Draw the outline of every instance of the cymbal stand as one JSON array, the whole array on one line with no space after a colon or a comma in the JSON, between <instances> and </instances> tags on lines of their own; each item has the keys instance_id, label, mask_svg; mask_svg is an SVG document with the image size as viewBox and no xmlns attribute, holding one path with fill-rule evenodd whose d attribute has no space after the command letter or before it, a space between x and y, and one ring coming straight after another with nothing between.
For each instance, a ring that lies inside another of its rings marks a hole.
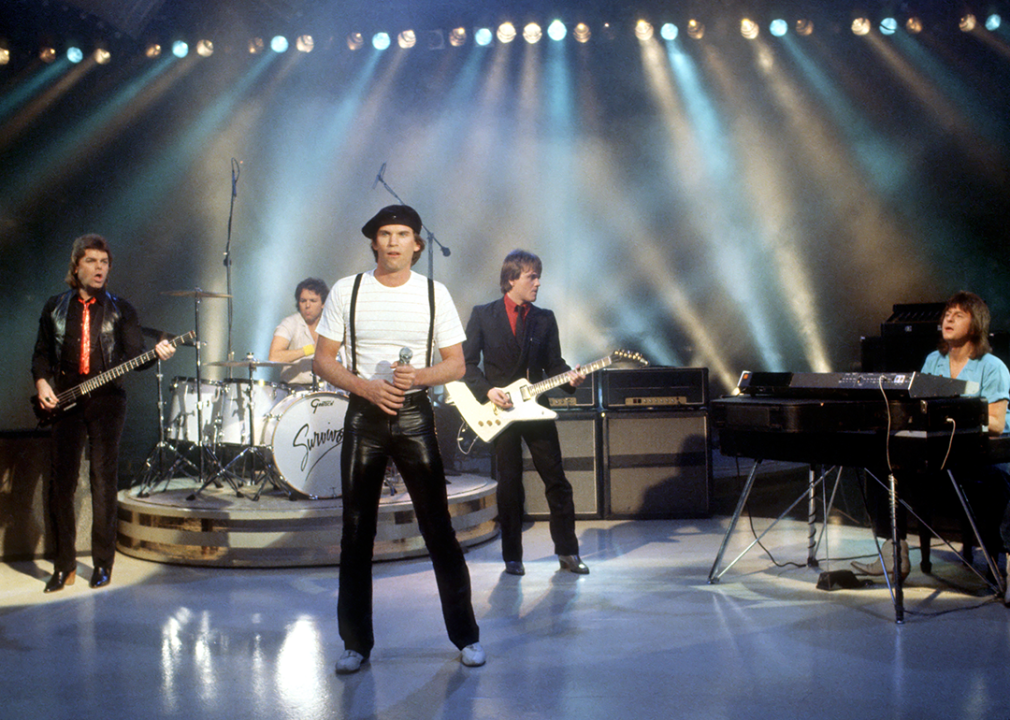
<instances>
[{"instance_id":1,"label":"cymbal stand","mask_svg":"<svg viewBox=\"0 0 1010 720\"><path fill-rule=\"evenodd\" d=\"M145 461L138 493L138 497L148 497L157 484L164 481L166 491L171 480L180 466L184 468L185 474L191 477L190 472L196 473L200 470L178 449L175 444L166 439L165 419L165 405L163 395L163 381L162 362L159 357L156 364L157 402L159 441ZM175 459L166 469L165 457L170 454Z\"/></svg>"},{"instance_id":2,"label":"cymbal stand","mask_svg":"<svg viewBox=\"0 0 1010 720\"><path fill-rule=\"evenodd\" d=\"M252 387L255 361L251 354L246 358L250 362L248 369L249 381L244 390L248 413L248 429L247 434L248 442L242 450L217 473L232 482L238 482L242 477L232 470L232 466L244 461L248 457L251 463L252 471L251 483L256 483L258 472L261 477L258 488L250 500L257 501L268 483L291 497L291 492L281 483L273 468L270 458L266 456L264 446L257 444Z\"/></svg>"},{"instance_id":3,"label":"cymbal stand","mask_svg":"<svg viewBox=\"0 0 1010 720\"><path fill-rule=\"evenodd\" d=\"M213 483L220 487L216 477L222 473L216 472L208 476L207 467L208 460L215 467L220 468L221 464L214 451L213 447L209 447L203 442L203 438L199 437L200 454L199 459L199 471L202 484L196 491L186 498L193 501L209 484ZM196 406L198 434L202 436L204 426L202 421L203 413L202 403L199 399L202 390L201 359L201 344L198 336L196 344L196 381L198 402ZM197 287L194 297L195 326L199 334L199 312L201 297L201 290ZM240 486L230 478L226 478L238 497L242 497Z\"/></svg>"}]
</instances>

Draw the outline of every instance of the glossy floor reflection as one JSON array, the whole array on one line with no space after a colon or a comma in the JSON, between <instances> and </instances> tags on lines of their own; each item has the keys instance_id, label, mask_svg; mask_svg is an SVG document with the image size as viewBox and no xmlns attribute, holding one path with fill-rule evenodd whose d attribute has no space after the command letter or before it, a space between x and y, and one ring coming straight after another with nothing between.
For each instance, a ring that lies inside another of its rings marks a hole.
<instances>
[{"instance_id":1,"label":"glossy floor reflection","mask_svg":"<svg viewBox=\"0 0 1010 720\"><path fill-rule=\"evenodd\" d=\"M357 675L337 678L332 670L341 650L335 620L336 568L235 570L158 565L119 555L110 588L91 591L86 583L91 568L82 563L76 585L52 596L41 593L49 562L0 565L0 716L7 718L342 718L579 718L928 718L1010 718L1010 612L990 596L950 590L952 584L974 591L981 587L947 552L934 550L934 577L913 571L907 588L908 622L898 627L885 588L826 592L815 589L817 570L775 567L754 549L715 586L706 582L726 518L701 521L581 522L578 528L589 577L559 572L543 522L526 531L526 577L504 575L497 540L467 552L488 664L478 670L462 667L444 632L430 566L422 559L378 564L375 569L376 647L369 665ZM805 559L806 526L789 520L778 525L764 542L780 561ZM873 545L867 529L838 526L829 533L830 550L835 557L870 553ZM733 547L742 548L749 539L743 531L734 538ZM830 569L848 567L840 559Z\"/></svg>"}]
</instances>

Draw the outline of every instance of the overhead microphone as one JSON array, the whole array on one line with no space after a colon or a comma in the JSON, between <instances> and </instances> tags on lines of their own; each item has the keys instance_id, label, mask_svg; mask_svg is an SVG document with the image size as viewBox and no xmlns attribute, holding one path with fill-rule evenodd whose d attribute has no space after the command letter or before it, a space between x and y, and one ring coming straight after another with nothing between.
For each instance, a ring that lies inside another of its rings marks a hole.
<instances>
[{"instance_id":1,"label":"overhead microphone","mask_svg":"<svg viewBox=\"0 0 1010 720\"><path fill-rule=\"evenodd\" d=\"M403 347L399 352L399 363L402 365L406 365L410 363L413 354L411 349L408 347Z\"/></svg>"},{"instance_id":2,"label":"overhead microphone","mask_svg":"<svg viewBox=\"0 0 1010 720\"><path fill-rule=\"evenodd\" d=\"M387 163L385 161L381 166L378 174L373 184L373 191L377 186L383 179L383 175L386 168Z\"/></svg>"}]
</instances>

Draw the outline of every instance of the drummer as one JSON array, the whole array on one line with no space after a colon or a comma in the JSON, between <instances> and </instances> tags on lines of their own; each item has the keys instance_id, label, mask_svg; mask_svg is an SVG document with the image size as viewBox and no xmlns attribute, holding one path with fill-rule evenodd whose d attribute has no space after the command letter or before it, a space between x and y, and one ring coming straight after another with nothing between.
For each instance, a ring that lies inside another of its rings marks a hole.
<instances>
[{"instance_id":1,"label":"drummer","mask_svg":"<svg viewBox=\"0 0 1010 720\"><path fill-rule=\"evenodd\" d=\"M297 285L294 295L298 312L283 319L276 329L269 350L269 360L275 362L284 362L292 364L281 369L281 380L289 384L309 387L315 385L315 377L312 371L312 361L318 336L316 330L329 289L325 281L315 278L306 278Z\"/></svg>"}]
</instances>

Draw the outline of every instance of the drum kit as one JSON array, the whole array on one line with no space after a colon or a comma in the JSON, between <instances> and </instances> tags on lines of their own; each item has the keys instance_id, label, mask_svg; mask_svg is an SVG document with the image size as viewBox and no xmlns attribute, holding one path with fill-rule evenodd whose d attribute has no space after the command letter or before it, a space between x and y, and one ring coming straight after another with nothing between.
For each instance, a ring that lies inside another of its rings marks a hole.
<instances>
[{"instance_id":1,"label":"drum kit","mask_svg":"<svg viewBox=\"0 0 1010 720\"><path fill-rule=\"evenodd\" d=\"M200 342L196 342L196 377L175 377L171 384L171 402L166 416L160 360L157 369L158 388L159 442L146 461L138 495L145 497L161 483L167 484L180 474L201 481L200 487L188 497L194 499L211 484L222 488L226 482L241 497L245 486L257 488L250 499L257 500L268 484L295 499L338 498L341 486L340 458L347 401L345 393L320 389L317 382L310 388L257 379L253 376L261 368L289 367L290 363L256 360L251 354L242 360L201 363ZM222 367L232 371L246 369L247 378L203 379L201 367ZM195 298L197 328L199 328L199 303L202 298L225 298L230 296L198 290L170 291L162 294Z\"/></svg>"}]
</instances>

